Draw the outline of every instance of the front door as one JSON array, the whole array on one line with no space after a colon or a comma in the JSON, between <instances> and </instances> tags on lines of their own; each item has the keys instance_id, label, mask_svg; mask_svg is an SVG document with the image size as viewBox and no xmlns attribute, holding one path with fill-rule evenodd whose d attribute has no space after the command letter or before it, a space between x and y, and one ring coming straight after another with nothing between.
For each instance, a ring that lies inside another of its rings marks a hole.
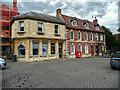
<instances>
[{"instance_id":1,"label":"front door","mask_svg":"<svg viewBox=\"0 0 120 90\"><path fill-rule=\"evenodd\" d=\"M94 48L92 44L91 47L91 55L94 56Z\"/></svg>"},{"instance_id":2,"label":"front door","mask_svg":"<svg viewBox=\"0 0 120 90\"><path fill-rule=\"evenodd\" d=\"M62 43L59 43L59 58L62 58Z\"/></svg>"},{"instance_id":3,"label":"front door","mask_svg":"<svg viewBox=\"0 0 120 90\"><path fill-rule=\"evenodd\" d=\"M99 54L99 48L97 44L96 48L96 52L98 56Z\"/></svg>"}]
</instances>

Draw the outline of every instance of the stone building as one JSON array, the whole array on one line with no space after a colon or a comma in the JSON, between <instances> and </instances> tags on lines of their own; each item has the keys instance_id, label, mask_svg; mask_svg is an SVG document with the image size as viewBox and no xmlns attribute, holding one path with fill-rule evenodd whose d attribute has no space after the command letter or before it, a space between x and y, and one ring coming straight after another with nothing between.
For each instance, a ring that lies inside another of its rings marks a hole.
<instances>
[{"instance_id":1,"label":"stone building","mask_svg":"<svg viewBox=\"0 0 120 90\"><path fill-rule=\"evenodd\" d=\"M98 23L98 20L97 19L93 20L93 22L87 20L83 20L72 16L63 15L61 12L61 9L57 9L56 13L56 17L60 18L66 22L66 26L67 42L67 52L68 58L74 58L76 57L75 54L76 51L81 51L82 53L82 57L94 56L98 55L102 55L102 51L106 51L105 34L104 30L102 30L102 29Z\"/></svg>"},{"instance_id":2,"label":"stone building","mask_svg":"<svg viewBox=\"0 0 120 90\"><path fill-rule=\"evenodd\" d=\"M11 24L11 33L12 39L11 43L12 49L12 54L17 55L17 61L27 61L25 62L34 61L40 61L44 60L51 59L65 58L66 54L66 46L65 41L66 43L65 34L66 30L65 26L65 22L62 19L55 17L43 14L41 14L34 12L30 12L23 14L13 17L10 22Z\"/></svg>"}]
</instances>

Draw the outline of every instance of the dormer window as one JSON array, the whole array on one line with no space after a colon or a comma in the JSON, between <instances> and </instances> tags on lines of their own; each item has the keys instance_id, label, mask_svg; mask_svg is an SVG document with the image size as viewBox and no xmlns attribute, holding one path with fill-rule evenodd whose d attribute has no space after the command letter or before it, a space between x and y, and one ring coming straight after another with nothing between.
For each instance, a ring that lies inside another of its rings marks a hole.
<instances>
[{"instance_id":1,"label":"dormer window","mask_svg":"<svg viewBox=\"0 0 120 90\"><path fill-rule=\"evenodd\" d=\"M73 26L77 26L77 19L75 18L73 19L71 19L70 22Z\"/></svg>"},{"instance_id":2,"label":"dormer window","mask_svg":"<svg viewBox=\"0 0 120 90\"><path fill-rule=\"evenodd\" d=\"M82 24L87 28L89 29L89 21L85 22Z\"/></svg>"},{"instance_id":3,"label":"dormer window","mask_svg":"<svg viewBox=\"0 0 120 90\"><path fill-rule=\"evenodd\" d=\"M99 26L94 27L98 30L99 30Z\"/></svg>"},{"instance_id":4,"label":"dormer window","mask_svg":"<svg viewBox=\"0 0 120 90\"><path fill-rule=\"evenodd\" d=\"M97 24L93 26L97 29L95 30L99 30L99 24Z\"/></svg>"}]
</instances>

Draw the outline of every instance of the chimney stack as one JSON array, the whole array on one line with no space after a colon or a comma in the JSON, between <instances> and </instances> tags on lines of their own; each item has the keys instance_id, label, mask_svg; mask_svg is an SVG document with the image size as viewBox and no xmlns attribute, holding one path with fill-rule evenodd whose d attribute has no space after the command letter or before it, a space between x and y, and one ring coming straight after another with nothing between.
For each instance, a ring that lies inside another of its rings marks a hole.
<instances>
[{"instance_id":1,"label":"chimney stack","mask_svg":"<svg viewBox=\"0 0 120 90\"><path fill-rule=\"evenodd\" d=\"M17 0L14 0L13 3L14 10L18 9L17 8Z\"/></svg>"},{"instance_id":2,"label":"chimney stack","mask_svg":"<svg viewBox=\"0 0 120 90\"><path fill-rule=\"evenodd\" d=\"M56 15L61 14L61 9L57 9L56 11Z\"/></svg>"},{"instance_id":3,"label":"chimney stack","mask_svg":"<svg viewBox=\"0 0 120 90\"><path fill-rule=\"evenodd\" d=\"M98 23L98 19L97 21L96 16L94 21L93 19L93 23L97 24Z\"/></svg>"}]
</instances>

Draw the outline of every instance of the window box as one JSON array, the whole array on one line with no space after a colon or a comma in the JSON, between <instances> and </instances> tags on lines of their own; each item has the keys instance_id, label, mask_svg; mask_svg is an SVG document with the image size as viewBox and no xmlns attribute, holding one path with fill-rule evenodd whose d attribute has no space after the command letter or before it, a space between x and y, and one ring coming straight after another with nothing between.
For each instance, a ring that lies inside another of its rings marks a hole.
<instances>
[{"instance_id":1,"label":"window box","mask_svg":"<svg viewBox=\"0 0 120 90\"><path fill-rule=\"evenodd\" d=\"M16 32L19 34L27 33L24 31L18 31L20 32Z\"/></svg>"},{"instance_id":2,"label":"window box","mask_svg":"<svg viewBox=\"0 0 120 90\"><path fill-rule=\"evenodd\" d=\"M39 32L38 30L37 34L42 34L42 35L46 33L42 32Z\"/></svg>"},{"instance_id":3,"label":"window box","mask_svg":"<svg viewBox=\"0 0 120 90\"><path fill-rule=\"evenodd\" d=\"M56 36L60 36L60 34L55 33L54 35Z\"/></svg>"}]
</instances>

